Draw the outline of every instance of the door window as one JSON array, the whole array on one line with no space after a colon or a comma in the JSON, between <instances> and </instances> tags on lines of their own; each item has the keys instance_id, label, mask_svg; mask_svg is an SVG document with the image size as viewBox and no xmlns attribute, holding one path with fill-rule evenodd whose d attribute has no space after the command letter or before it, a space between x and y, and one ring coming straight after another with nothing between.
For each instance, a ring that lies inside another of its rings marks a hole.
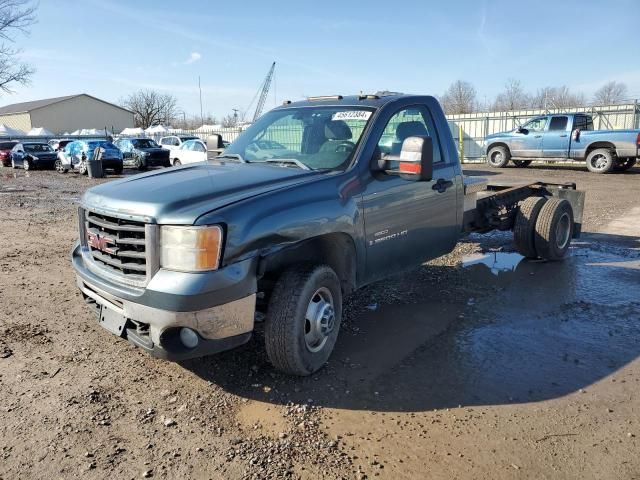
<instances>
[{"instance_id":1,"label":"door window","mask_svg":"<svg viewBox=\"0 0 640 480\"><path fill-rule=\"evenodd\" d=\"M568 121L568 117L564 116L554 116L551 120L549 127L549 131L565 131L567 126Z\"/></svg>"},{"instance_id":2,"label":"door window","mask_svg":"<svg viewBox=\"0 0 640 480\"><path fill-rule=\"evenodd\" d=\"M393 115L387 124L378 142L378 147L382 155L399 155L405 139L411 136L422 136L427 135L431 137L433 142L433 160L434 164L442 161L442 157L436 131L430 114L426 108L422 106L404 108Z\"/></svg>"},{"instance_id":3,"label":"door window","mask_svg":"<svg viewBox=\"0 0 640 480\"><path fill-rule=\"evenodd\" d=\"M194 142L193 146L193 150L199 152L204 152L207 150L198 142Z\"/></svg>"},{"instance_id":4,"label":"door window","mask_svg":"<svg viewBox=\"0 0 640 480\"><path fill-rule=\"evenodd\" d=\"M529 131L538 132L542 131L545 129L547 122L547 117L541 117L532 120L524 124L522 128Z\"/></svg>"}]
</instances>

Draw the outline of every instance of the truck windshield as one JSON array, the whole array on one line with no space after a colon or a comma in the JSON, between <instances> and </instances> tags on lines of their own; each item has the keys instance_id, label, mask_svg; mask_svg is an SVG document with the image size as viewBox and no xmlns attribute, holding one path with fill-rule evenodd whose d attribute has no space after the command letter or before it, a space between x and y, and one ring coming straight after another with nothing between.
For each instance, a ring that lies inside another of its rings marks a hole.
<instances>
[{"instance_id":1,"label":"truck windshield","mask_svg":"<svg viewBox=\"0 0 640 480\"><path fill-rule=\"evenodd\" d=\"M266 162L276 165L278 159L284 160L280 165L299 169L301 164L311 169L346 169L350 163L360 140L373 112L371 108L353 107L322 107L318 106L276 110L267 113L238 137L225 151L224 155L238 155L249 163Z\"/></svg>"}]
</instances>

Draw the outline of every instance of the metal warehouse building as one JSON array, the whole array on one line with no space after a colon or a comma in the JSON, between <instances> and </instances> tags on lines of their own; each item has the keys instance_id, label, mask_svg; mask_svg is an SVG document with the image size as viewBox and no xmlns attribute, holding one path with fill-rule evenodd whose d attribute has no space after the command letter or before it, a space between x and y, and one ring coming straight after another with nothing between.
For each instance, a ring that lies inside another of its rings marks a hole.
<instances>
[{"instance_id":1,"label":"metal warehouse building","mask_svg":"<svg viewBox=\"0 0 640 480\"><path fill-rule=\"evenodd\" d=\"M74 131L78 129L90 128L112 130L117 132L134 125L134 114L127 109L91 96L87 94L74 95L13 104L0 107L0 123L26 132L35 127L43 127L57 134Z\"/></svg>"}]
</instances>

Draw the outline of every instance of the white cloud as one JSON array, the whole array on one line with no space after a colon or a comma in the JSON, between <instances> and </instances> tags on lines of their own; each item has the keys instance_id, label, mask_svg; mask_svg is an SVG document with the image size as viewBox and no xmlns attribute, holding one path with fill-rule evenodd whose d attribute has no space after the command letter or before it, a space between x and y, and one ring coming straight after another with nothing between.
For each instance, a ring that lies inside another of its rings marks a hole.
<instances>
[{"instance_id":1,"label":"white cloud","mask_svg":"<svg viewBox=\"0 0 640 480\"><path fill-rule=\"evenodd\" d=\"M198 52L192 52L189 57L184 63L188 65L188 64L192 64L198 61L202 58L202 55Z\"/></svg>"}]
</instances>

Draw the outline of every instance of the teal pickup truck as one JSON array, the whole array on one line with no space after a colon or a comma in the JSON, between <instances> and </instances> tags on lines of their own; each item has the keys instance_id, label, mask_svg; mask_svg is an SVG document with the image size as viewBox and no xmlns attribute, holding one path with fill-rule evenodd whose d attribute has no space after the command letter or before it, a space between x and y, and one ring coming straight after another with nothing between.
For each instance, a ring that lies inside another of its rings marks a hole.
<instances>
[{"instance_id":1,"label":"teal pickup truck","mask_svg":"<svg viewBox=\"0 0 640 480\"><path fill-rule=\"evenodd\" d=\"M608 173L614 171L624 171L634 166L640 154L640 130L594 130L592 116L582 113L560 114L539 116L511 131L488 135L485 139L485 150L488 164L495 168L503 168L511 161L518 167L526 167L534 160L559 161L569 160L585 161L589 171L596 173Z\"/></svg>"}]
</instances>

